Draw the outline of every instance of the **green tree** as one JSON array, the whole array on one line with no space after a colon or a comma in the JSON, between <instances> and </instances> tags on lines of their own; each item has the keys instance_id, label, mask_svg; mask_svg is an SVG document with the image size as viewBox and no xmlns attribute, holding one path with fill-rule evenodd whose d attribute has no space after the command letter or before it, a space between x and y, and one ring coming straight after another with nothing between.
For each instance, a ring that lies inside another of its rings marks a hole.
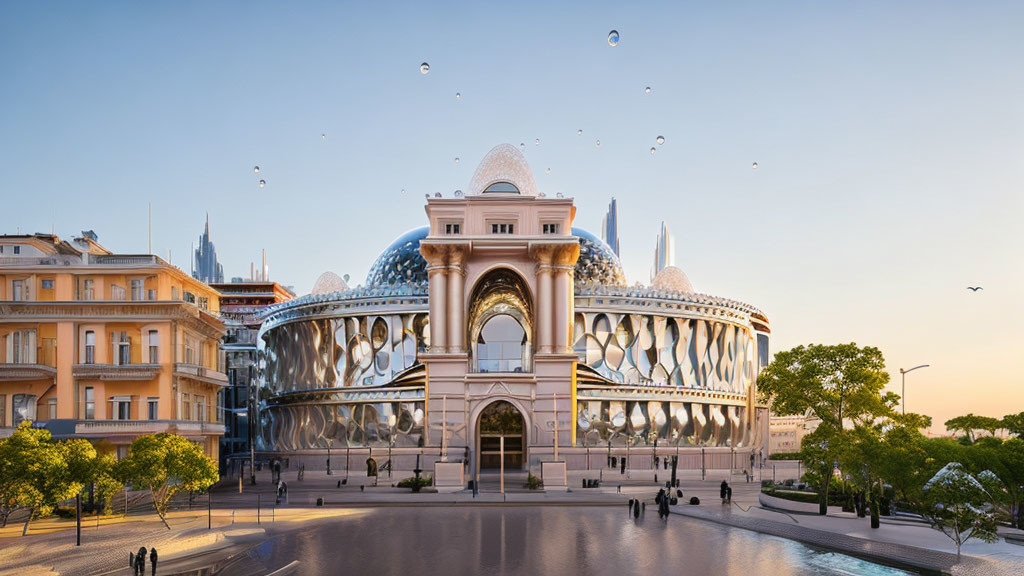
<instances>
[{"instance_id":1,"label":"green tree","mask_svg":"<svg viewBox=\"0 0 1024 576\"><path fill-rule=\"evenodd\" d=\"M166 433L141 436L132 443L129 455L118 462L114 469L114 477L126 484L130 484L137 489L148 489L153 499L156 512L167 528L171 529L166 519L168 505L172 497L180 490L201 491L213 485L218 479L216 463L204 454L200 447L182 436Z\"/></svg>"},{"instance_id":2,"label":"green tree","mask_svg":"<svg viewBox=\"0 0 1024 576\"><path fill-rule=\"evenodd\" d=\"M11 436L0 443L0 512L5 526L8 516L15 510L26 509L27 515L22 534L26 534L32 519L36 516L46 515L62 501L73 497L80 492L84 485L82 474L91 448L87 441L75 442L54 443L49 430L33 428L27 420L20 425Z\"/></svg>"},{"instance_id":3,"label":"green tree","mask_svg":"<svg viewBox=\"0 0 1024 576\"><path fill-rule=\"evenodd\" d=\"M853 343L836 345L817 345L801 346L777 353L772 361L758 376L758 388L763 400L770 404L774 413L782 415L797 415L809 412L818 418L821 423L816 431L803 440L805 446L811 445L805 456L809 466L816 466L815 475L827 480L819 482L820 505L819 512L824 515L827 511L829 478L834 463L845 450L845 421L855 424L870 424L879 418L892 415L898 396L882 393L889 380L881 351L873 347L859 347Z\"/></svg>"},{"instance_id":4,"label":"green tree","mask_svg":"<svg viewBox=\"0 0 1024 576\"><path fill-rule=\"evenodd\" d=\"M1002 418L1001 427L1010 433L1020 438L1024 438L1024 411L1020 412L1020 413L1007 415Z\"/></svg>"},{"instance_id":5,"label":"green tree","mask_svg":"<svg viewBox=\"0 0 1024 576\"><path fill-rule=\"evenodd\" d=\"M995 542L997 538L995 517L982 508L993 499L978 480L967 472L959 462L951 462L941 469L924 487L925 501L924 516L956 544L959 558L962 544L972 538L976 538L986 542Z\"/></svg>"},{"instance_id":6,"label":"green tree","mask_svg":"<svg viewBox=\"0 0 1024 576\"><path fill-rule=\"evenodd\" d=\"M969 442L973 443L977 439L976 432L987 431L990 435L994 435L996 430L1003 427L1002 420L993 417L979 416L970 413L963 416L959 416L946 421L944 426L949 430L958 431L964 433Z\"/></svg>"}]
</instances>

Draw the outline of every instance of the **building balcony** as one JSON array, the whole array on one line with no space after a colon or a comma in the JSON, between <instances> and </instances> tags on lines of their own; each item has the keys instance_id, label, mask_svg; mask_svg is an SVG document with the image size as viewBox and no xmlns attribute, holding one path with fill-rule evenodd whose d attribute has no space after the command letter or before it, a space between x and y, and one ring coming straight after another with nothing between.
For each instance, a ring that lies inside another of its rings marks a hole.
<instances>
[{"instance_id":1,"label":"building balcony","mask_svg":"<svg viewBox=\"0 0 1024 576\"><path fill-rule=\"evenodd\" d=\"M146 381L154 379L159 375L161 368L160 364L123 364L119 365L107 364L74 364L72 372L75 379L88 379L106 381Z\"/></svg>"},{"instance_id":2,"label":"building balcony","mask_svg":"<svg viewBox=\"0 0 1024 576\"><path fill-rule=\"evenodd\" d=\"M175 363L174 368L174 375L218 386L228 386L228 378L226 374L215 369L208 368L204 366L187 363Z\"/></svg>"},{"instance_id":3,"label":"building balcony","mask_svg":"<svg viewBox=\"0 0 1024 576\"><path fill-rule=\"evenodd\" d=\"M0 363L0 382L35 380L52 380L56 375L56 368L42 364Z\"/></svg>"},{"instance_id":4,"label":"building balcony","mask_svg":"<svg viewBox=\"0 0 1024 576\"><path fill-rule=\"evenodd\" d=\"M223 435L225 431L225 425L220 423L178 420L77 420L74 424L74 435L89 437L127 435L125 436L137 436L164 432L177 434L185 436L200 436Z\"/></svg>"}]
</instances>

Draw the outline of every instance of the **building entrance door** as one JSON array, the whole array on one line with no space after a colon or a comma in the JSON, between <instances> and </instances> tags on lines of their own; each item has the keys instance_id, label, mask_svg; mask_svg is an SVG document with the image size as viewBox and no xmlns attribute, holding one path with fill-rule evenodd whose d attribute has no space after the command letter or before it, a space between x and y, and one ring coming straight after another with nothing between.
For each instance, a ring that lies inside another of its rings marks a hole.
<instances>
[{"instance_id":1,"label":"building entrance door","mask_svg":"<svg viewBox=\"0 0 1024 576\"><path fill-rule=\"evenodd\" d=\"M501 443L504 438L504 469L509 470L523 469L525 459L525 432L524 419L516 407L505 401L497 401L487 406L482 412L479 420L478 441L478 451L481 470L488 469L497 469L501 467Z\"/></svg>"}]
</instances>

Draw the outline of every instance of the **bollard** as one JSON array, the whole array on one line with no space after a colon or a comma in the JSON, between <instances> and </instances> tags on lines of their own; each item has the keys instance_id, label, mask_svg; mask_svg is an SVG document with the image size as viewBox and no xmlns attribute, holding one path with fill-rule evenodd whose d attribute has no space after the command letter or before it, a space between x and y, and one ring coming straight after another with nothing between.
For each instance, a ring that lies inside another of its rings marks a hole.
<instances>
[{"instance_id":1,"label":"bollard","mask_svg":"<svg viewBox=\"0 0 1024 576\"><path fill-rule=\"evenodd\" d=\"M260 511L261 505L261 495L257 494L257 523L259 526L261 520L260 515L261 509Z\"/></svg>"},{"instance_id":2,"label":"bollard","mask_svg":"<svg viewBox=\"0 0 1024 576\"><path fill-rule=\"evenodd\" d=\"M324 505L324 501L323 497L318 497L316 502L316 506L321 507L325 506Z\"/></svg>"}]
</instances>

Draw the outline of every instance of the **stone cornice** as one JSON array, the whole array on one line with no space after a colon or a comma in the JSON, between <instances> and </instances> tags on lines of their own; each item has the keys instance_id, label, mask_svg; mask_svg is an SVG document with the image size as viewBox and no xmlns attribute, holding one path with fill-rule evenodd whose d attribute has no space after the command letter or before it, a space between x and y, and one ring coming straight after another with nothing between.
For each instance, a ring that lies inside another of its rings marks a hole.
<instances>
[{"instance_id":1,"label":"stone cornice","mask_svg":"<svg viewBox=\"0 0 1024 576\"><path fill-rule=\"evenodd\" d=\"M225 325L219 318L188 303L176 301L79 301L49 302L39 301L21 302L5 301L0 303L0 323L9 322L51 322L68 321L85 322L89 321L106 322L116 321L143 322L175 320L180 321L199 333L212 338L219 338L225 333Z\"/></svg>"},{"instance_id":2,"label":"stone cornice","mask_svg":"<svg viewBox=\"0 0 1024 576\"><path fill-rule=\"evenodd\" d=\"M53 379L56 374L56 368L44 365L36 364L0 364L0 382L9 381L38 380Z\"/></svg>"}]
</instances>

